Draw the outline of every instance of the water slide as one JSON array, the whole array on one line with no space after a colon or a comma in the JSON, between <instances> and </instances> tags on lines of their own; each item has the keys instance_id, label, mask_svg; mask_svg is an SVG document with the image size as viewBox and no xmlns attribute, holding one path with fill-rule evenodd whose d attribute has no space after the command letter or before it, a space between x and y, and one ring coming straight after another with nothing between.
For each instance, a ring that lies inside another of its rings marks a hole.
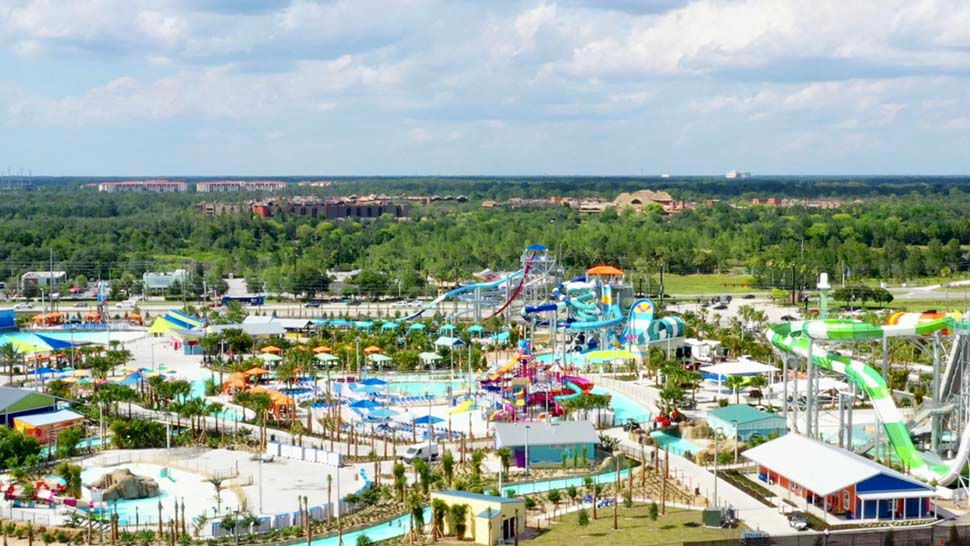
<instances>
[{"instance_id":1,"label":"water slide","mask_svg":"<svg viewBox=\"0 0 970 546\"><path fill-rule=\"evenodd\" d=\"M565 326L568 331L578 331L599 330L611 328L620 324L624 321L624 317L623 313L618 305L614 304L608 307L604 317L600 319L576 321L570 323Z\"/></svg>"},{"instance_id":2,"label":"water slide","mask_svg":"<svg viewBox=\"0 0 970 546\"><path fill-rule=\"evenodd\" d=\"M939 484L946 485L955 480L961 471L970 453L970 426L961 431L956 457L941 464L929 464L913 444L904 419L894 402L889 388L878 369L834 352L813 348L811 357L815 365L842 375L856 384L871 400L875 411L884 428L891 447L898 458L914 475L928 482L935 480ZM783 323L770 327L765 333L770 343L782 351L804 358L808 358L810 340L834 340L857 341L873 340L901 336L929 335L955 326L954 317L945 317L901 320L893 324L881 326L857 321L837 320L820 320Z\"/></svg>"},{"instance_id":3,"label":"water slide","mask_svg":"<svg viewBox=\"0 0 970 546\"><path fill-rule=\"evenodd\" d=\"M531 267L531 260L526 263L521 275L518 283L504 304L487 316L484 320L487 320L500 315L506 310L519 295L523 288Z\"/></svg>"},{"instance_id":4,"label":"water slide","mask_svg":"<svg viewBox=\"0 0 970 546\"><path fill-rule=\"evenodd\" d=\"M519 277L523 277L526 270L524 268L491 282L473 283L456 288L441 295L423 306L413 314L404 318L403 320L413 320L418 318L425 312L433 309L446 300L451 299L465 293L480 289L489 289L498 287L508 283ZM518 288L521 289L521 281Z\"/></svg>"}]
</instances>

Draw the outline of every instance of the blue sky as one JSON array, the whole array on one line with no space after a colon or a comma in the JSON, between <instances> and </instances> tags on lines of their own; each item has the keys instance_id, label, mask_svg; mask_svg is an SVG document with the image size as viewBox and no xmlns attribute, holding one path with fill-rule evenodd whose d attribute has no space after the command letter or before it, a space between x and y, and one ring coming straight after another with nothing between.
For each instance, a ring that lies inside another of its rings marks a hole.
<instances>
[{"instance_id":1,"label":"blue sky","mask_svg":"<svg viewBox=\"0 0 970 546\"><path fill-rule=\"evenodd\" d=\"M599 174L710 174L735 169L777 174L967 174L970 167L970 3L960 0L561 0L557 2L405 0L0 0L0 116L3 122L1 167L52 175Z\"/></svg>"}]
</instances>

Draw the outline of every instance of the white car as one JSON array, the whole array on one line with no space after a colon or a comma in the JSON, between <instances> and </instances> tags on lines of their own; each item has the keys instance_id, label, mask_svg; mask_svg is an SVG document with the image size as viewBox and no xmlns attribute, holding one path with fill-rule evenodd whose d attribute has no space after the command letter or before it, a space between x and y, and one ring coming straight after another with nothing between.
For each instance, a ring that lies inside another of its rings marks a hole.
<instances>
[{"instance_id":1,"label":"white car","mask_svg":"<svg viewBox=\"0 0 970 546\"><path fill-rule=\"evenodd\" d=\"M22 302L24 303L19 303L15 305L14 304L13 310L17 311L22 310L29 310L33 309L33 307L32 303L26 302Z\"/></svg>"},{"instance_id":2,"label":"white car","mask_svg":"<svg viewBox=\"0 0 970 546\"><path fill-rule=\"evenodd\" d=\"M128 310L136 308L136 302L127 300L125 301L118 302L115 306L116 309L123 309Z\"/></svg>"}]
</instances>

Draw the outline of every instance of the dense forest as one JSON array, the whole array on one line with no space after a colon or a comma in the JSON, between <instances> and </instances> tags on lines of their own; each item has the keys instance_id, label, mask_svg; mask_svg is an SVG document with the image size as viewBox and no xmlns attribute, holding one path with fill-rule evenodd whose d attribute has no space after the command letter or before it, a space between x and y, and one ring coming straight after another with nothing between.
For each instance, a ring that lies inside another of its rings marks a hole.
<instances>
[{"instance_id":1,"label":"dense forest","mask_svg":"<svg viewBox=\"0 0 970 546\"><path fill-rule=\"evenodd\" d=\"M807 279L819 271L855 278L901 279L956 274L969 268L963 245L970 244L970 196L962 179L811 180L665 181L676 199L722 199L718 204L668 216L655 209L642 213L620 210L585 216L565 207L513 210L480 208L482 197L584 194L614 197L619 191L661 187L638 179L509 179L362 179L320 189L292 188L289 193L344 194L462 194L471 197L467 203L438 203L415 207L410 221L332 222L300 217L255 218L245 214L209 218L194 208L207 194L102 194L74 183L46 183L29 192L5 192L0 203L0 279L13 280L26 270L54 268L85 277L133 281L145 271L187 266L213 281L230 273L263 283L271 291L307 293L326 287L326 270L362 268L358 283L363 292L420 291L427 276L458 281L481 269L515 268L525 244L542 243L557 255L569 273L600 262L620 265L639 276L665 271L676 273L749 272L764 286L790 286L792 278ZM828 196L863 199L838 209L751 206L746 198L731 195ZM242 200L246 195L230 194L218 198Z\"/></svg>"}]
</instances>

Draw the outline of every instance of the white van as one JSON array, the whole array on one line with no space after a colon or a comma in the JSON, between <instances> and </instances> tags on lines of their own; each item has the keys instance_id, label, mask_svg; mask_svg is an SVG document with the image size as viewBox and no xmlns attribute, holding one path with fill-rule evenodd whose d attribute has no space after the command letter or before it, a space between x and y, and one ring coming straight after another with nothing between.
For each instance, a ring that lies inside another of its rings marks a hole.
<instances>
[{"instance_id":1,"label":"white van","mask_svg":"<svg viewBox=\"0 0 970 546\"><path fill-rule=\"evenodd\" d=\"M438 459L439 455L439 449L437 445L432 443L430 446L427 442L424 443L416 444L409 447L402 459L409 464L416 459L423 459L427 461L434 461Z\"/></svg>"}]
</instances>

